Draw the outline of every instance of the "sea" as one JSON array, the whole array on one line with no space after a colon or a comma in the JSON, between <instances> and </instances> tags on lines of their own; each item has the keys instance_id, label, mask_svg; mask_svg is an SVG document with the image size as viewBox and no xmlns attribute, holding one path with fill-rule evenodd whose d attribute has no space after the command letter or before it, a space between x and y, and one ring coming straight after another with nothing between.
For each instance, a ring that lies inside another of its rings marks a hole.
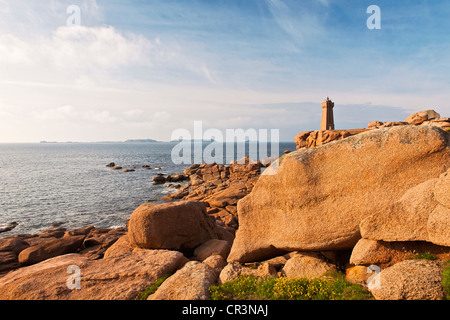
<instances>
[{"instance_id":1,"label":"sea","mask_svg":"<svg viewBox=\"0 0 450 320\"><path fill-rule=\"evenodd\" d=\"M0 229L13 223L18 223L11 231L0 233L0 237L25 233L32 234L57 225L69 229L90 226L112 228L124 226L132 213L138 206L146 202L161 203L164 196L175 191L167 184L154 186L152 178L158 174L169 174L180 173L191 164L173 160L172 152L180 143L170 142L105 142L103 143L44 143L0 144ZM235 143L232 147L225 145L223 164L228 164L230 152L234 154L236 161L238 156L243 156L238 151L239 146ZM295 143L279 142L278 154L282 155L285 150L295 150ZM105 166L112 162L124 168L134 168L134 172L124 172ZM252 159L260 159L247 144L244 154ZM211 144L202 142L202 151ZM268 156L274 156L268 147ZM194 163L194 153L191 161Z\"/></svg>"}]
</instances>

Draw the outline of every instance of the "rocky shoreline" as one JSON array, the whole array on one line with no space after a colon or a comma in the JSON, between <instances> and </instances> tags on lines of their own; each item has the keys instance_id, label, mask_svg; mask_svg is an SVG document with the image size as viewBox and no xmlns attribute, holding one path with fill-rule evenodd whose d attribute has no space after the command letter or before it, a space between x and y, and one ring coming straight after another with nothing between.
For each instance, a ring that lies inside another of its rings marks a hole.
<instances>
[{"instance_id":1,"label":"rocky shoreline","mask_svg":"<svg viewBox=\"0 0 450 320\"><path fill-rule=\"evenodd\" d=\"M303 147L280 158L261 162L247 159L227 165L209 164L195 164L178 174L156 177L155 183L177 183L174 193L166 196L162 204L145 203L134 211L125 227L116 229L88 227L71 230L52 228L33 235L15 235L0 239L0 299L74 299L85 300L108 299L134 299L161 278L168 278L147 299L152 300L203 300L211 298L209 288L232 281L243 276L318 279L326 279L331 272L343 273L347 281L358 284L370 291L374 299L382 300L415 299L445 299L446 295L444 272L450 268L450 133L438 126L411 124L379 127L318 146ZM427 111L411 117L412 121L423 123L427 121L441 124L433 113ZM69 268L75 266L79 271L80 288L74 288Z\"/></svg>"}]
</instances>

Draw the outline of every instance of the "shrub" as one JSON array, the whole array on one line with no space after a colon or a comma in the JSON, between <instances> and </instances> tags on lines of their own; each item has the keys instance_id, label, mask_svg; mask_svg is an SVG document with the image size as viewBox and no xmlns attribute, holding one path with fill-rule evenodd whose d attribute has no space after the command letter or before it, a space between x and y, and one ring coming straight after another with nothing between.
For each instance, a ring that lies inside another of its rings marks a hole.
<instances>
[{"instance_id":1,"label":"shrub","mask_svg":"<svg viewBox=\"0 0 450 320\"><path fill-rule=\"evenodd\" d=\"M447 261L444 267L442 277L443 275L443 287L445 291L447 300L450 300L450 260L448 261Z\"/></svg>"},{"instance_id":2,"label":"shrub","mask_svg":"<svg viewBox=\"0 0 450 320\"><path fill-rule=\"evenodd\" d=\"M332 278L311 279L297 278L288 278L284 277L276 278L259 278L252 276L242 276L234 280L218 286L214 286L210 288L211 298L214 300L249 300L254 299L277 300L362 300L371 299L372 297L368 290L359 285L351 283L345 280L343 275Z\"/></svg>"},{"instance_id":3,"label":"shrub","mask_svg":"<svg viewBox=\"0 0 450 320\"><path fill-rule=\"evenodd\" d=\"M159 287L159 286L171 275L167 274L157 279L155 283L143 291L139 293L136 299L137 300L147 300L148 297L152 294L156 292L156 291Z\"/></svg>"},{"instance_id":4,"label":"shrub","mask_svg":"<svg viewBox=\"0 0 450 320\"><path fill-rule=\"evenodd\" d=\"M432 260L437 260L437 257L436 257L432 254L429 252L422 252L424 253L419 253L413 256L413 259L417 259Z\"/></svg>"}]
</instances>

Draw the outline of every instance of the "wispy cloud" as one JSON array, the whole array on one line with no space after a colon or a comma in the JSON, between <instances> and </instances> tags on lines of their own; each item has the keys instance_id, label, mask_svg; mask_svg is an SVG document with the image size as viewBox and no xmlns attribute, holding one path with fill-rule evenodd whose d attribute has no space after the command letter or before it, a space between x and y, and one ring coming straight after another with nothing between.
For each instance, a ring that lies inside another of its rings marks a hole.
<instances>
[{"instance_id":1,"label":"wispy cloud","mask_svg":"<svg viewBox=\"0 0 450 320\"><path fill-rule=\"evenodd\" d=\"M448 91L450 78L446 72L450 64L447 54L450 6L447 1L394 1L380 0L376 3L382 8L382 30L370 31L366 28L366 5L360 1L350 5L346 2L330 0L291 0L163 1L76 0L12 1L0 0L0 141L61 140L117 140L136 137L148 137L166 140L177 127L191 128L193 120L203 120L208 127L281 127L283 139L289 139L297 131L316 128L320 113L319 102L329 94L339 107L335 110L343 126L357 126L364 124L368 118L400 120L406 112L430 107L444 115L450 114ZM81 27L66 27L68 5L78 5L81 9Z\"/></svg>"}]
</instances>

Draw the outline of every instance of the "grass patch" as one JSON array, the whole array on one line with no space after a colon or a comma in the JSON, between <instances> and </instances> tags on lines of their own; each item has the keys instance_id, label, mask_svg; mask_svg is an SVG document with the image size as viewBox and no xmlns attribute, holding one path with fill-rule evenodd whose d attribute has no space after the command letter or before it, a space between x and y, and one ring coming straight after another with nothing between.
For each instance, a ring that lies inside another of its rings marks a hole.
<instances>
[{"instance_id":1,"label":"grass patch","mask_svg":"<svg viewBox=\"0 0 450 320\"><path fill-rule=\"evenodd\" d=\"M445 291L447 300L450 300L450 260L448 261L447 261L444 267L442 277L443 275L443 287Z\"/></svg>"},{"instance_id":2,"label":"grass patch","mask_svg":"<svg viewBox=\"0 0 450 320\"><path fill-rule=\"evenodd\" d=\"M171 274L167 274L157 279L155 283L143 291L139 293L137 297L136 296L136 300L147 300L148 297L152 294L156 292L156 291L159 287L170 275Z\"/></svg>"},{"instance_id":3,"label":"grass patch","mask_svg":"<svg viewBox=\"0 0 450 320\"><path fill-rule=\"evenodd\" d=\"M210 287L211 300L254 300L258 299L265 300L367 300L373 298L367 289L357 284L353 284L345 280L344 276L341 274L338 276L334 275L333 278L314 279L292 278L281 277L279 278L260 278L253 276L241 276L234 280L221 285Z\"/></svg>"},{"instance_id":4,"label":"grass patch","mask_svg":"<svg viewBox=\"0 0 450 320\"><path fill-rule=\"evenodd\" d=\"M429 260L434 261L432 260L437 260L437 257L432 254L429 252L422 252L424 253L419 253L414 255L412 258L413 259L418 259Z\"/></svg>"}]
</instances>

